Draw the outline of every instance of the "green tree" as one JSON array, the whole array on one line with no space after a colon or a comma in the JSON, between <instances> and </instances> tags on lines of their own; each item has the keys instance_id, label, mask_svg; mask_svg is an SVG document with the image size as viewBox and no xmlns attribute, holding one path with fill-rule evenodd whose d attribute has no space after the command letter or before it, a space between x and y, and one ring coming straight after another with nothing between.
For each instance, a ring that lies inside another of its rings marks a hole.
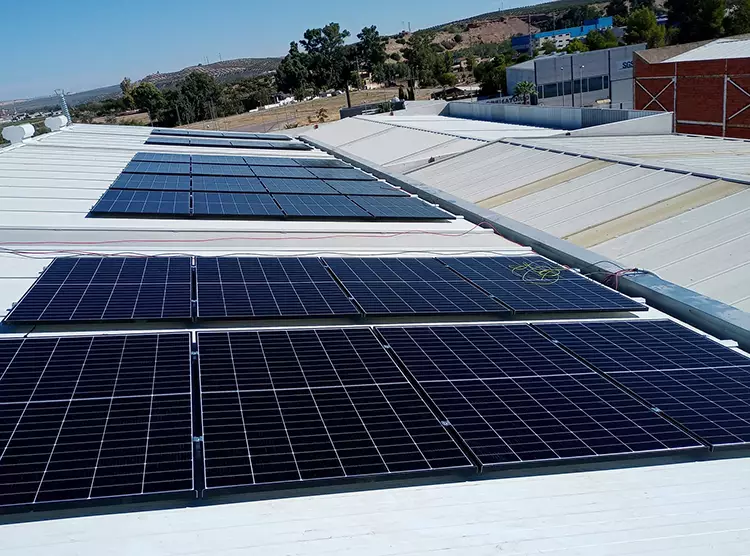
<instances>
[{"instance_id":1,"label":"green tree","mask_svg":"<svg viewBox=\"0 0 750 556\"><path fill-rule=\"evenodd\" d=\"M281 62L276 71L275 77L278 90L288 93L298 93L306 90L310 83L309 70L308 66L309 64L307 55L299 51L299 46L297 42L291 42L289 52Z\"/></svg>"},{"instance_id":2,"label":"green tree","mask_svg":"<svg viewBox=\"0 0 750 556\"><path fill-rule=\"evenodd\" d=\"M345 41L350 35L349 31L341 29L338 23L332 22L322 28L309 29L304 33L304 37L300 42L309 58L308 66L313 84L318 89L340 88L348 85L351 80L351 66L346 56Z\"/></svg>"},{"instance_id":3,"label":"green tree","mask_svg":"<svg viewBox=\"0 0 750 556\"><path fill-rule=\"evenodd\" d=\"M606 14L609 16L616 17L614 16L627 17L629 14L629 10L628 3L624 0L611 0L606 9Z\"/></svg>"},{"instance_id":4,"label":"green tree","mask_svg":"<svg viewBox=\"0 0 750 556\"><path fill-rule=\"evenodd\" d=\"M442 74L438 78L438 83L442 86L444 91L448 87L452 87L456 85L458 81L457 76L453 73L447 72Z\"/></svg>"},{"instance_id":5,"label":"green tree","mask_svg":"<svg viewBox=\"0 0 750 556\"><path fill-rule=\"evenodd\" d=\"M541 50L543 54L548 55L555 53L557 50L555 43L553 40L547 40L542 43L542 45Z\"/></svg>"},{"instance_id":6,"label":"green tree","mask_svg":"<svg viewBox=\"0 0 750 556\"><path fill-rule=\"evenodd\" d=\"M503 57L498 57L490 61L480 62L474 69L474 77L481 87L480 94L487 95L502 94L506 89L506 64Z\"/></svg>"},{"instance_id":7,"label":"green tree","mask_svg":"<svg viewBox=\"0 0 750 556\"><path fill-rule=\"evenodd\" d=\"M646 7L633 10L630 15L627 22L627 31L625 35L625 40L627 44L631 44L646 43L649 49L664 46L665 42L665 28L657 24L656 15L652 10Z\"/></svg>"},{"instance_id":8,"label":"green tree","mask_svg":"<svg viewBox=\"0 0 750 556\"><path fill-rule=\"evenodd\" d=\"M584 42L577 38L571 40L567 46L565 50L567 53L586 52L589 50L587 46Z\"/></svg>"},{"instance_id":9,"label":"green tree","mask_svg":"<svg viewBox=\"0 0 750 556\"><path fill-rule=\"evenodd\" d=\"M188 109L188 117L195 121L200 121L212 118L218 116L218 112L221 90L213 77L205 72L199 71L194 71L189 73L181 83L180 88L180 94L183 97Z\"/></svg>"},{"instance_id":10,"label":"green tree","mask_svg":"<svg viewBox=\"0 0 750 556\"><path fill-rule=\"evenodd\" d=\"M151 120L157 120L159 112L165 107L165 100L163 95L153 83L149 82L143 82L131 90L134 105L139 109L147 111Z\"/></svg>"},{"instance_id":11,"label":"green tree","mask_svg":"<svg viewBox=\"0 0 750 556\"><path fill-rule=\"evenodd\" d=\"M402 59L402 57L400 53L398 52L394 52L388 57L392 60L396 62L400 62Z\"/></svg>"},{"instance_id":12,"label":"green tree","mask_svg":"<svg viewBox=\"0 0 750 556\"><path fill-rule=\"evenodd\" d=\"M648 8L654 11L656 7L655 0L630 0L631 12L636 9L643 8Z\"/></svg>"},{"instance_id":13,"label":"green tree","mask_svg":"<svg viewBox=\"0 0 750 556\"><path fill-rule=\"evenodd\" d=\"M411 35L405 47L402 52L410 69L411 75L419 80L422 86L434 81L433 75L432 71L434 67L436 59L436 53L432 46L433 34L429 32L416 32Z\"/></svg>"},{"instance_id":14,"label":"green tree","mask_svg":"<svg viewBox=\"0 0 750 556\"><path fill-rule=\"evenodd\" d=\"M601 50L616 47L618 44L618 40L611 28L604 30L593 30L588 33L585 40L587 48L591 51Z\"/></svg>"},{"instance_id":15,"label":"green tree","mask_svg":"<svg viewBox=\"0 0 750 556\"><path fill-rule=\"evenodd\" d=\"M362 61L364 67L368 72L372 72L374 67L385 62L386 58L386 54L385 47L376 26L364 27L357 37L360 41L357 47L357 54Z\"/></svg>"},{"instance_id":16,"label":"green tree","mask_svg":"<svg viewBox=\"0 0 750 556\"><path fill-rule=\"evenodd\" d=\"M750 0L739 0L731 7L729 15L725 19L724 25L727 35L733 35L750 33Z\"/></svg>"},{"instance_id":17,"label":"green tree","mask_svg":"<svg viewBox=\"0 0 750 556\"><path fill-rule=\"evenodd\" d=\"M477 57L470 53L466 56L466 67L469 72L473 72L476 65L476 58Z\"/></svg>"},{"instance_id":18,"label":"green tree","mask_svg":"<svg viewBox=\"0 0 750 556\"><path fill-rule=\"evenodd\" d=\"M679 27L679 41L684 42L690 42L713 39L721 36L723 32L723 24L725 13L725 0L666 0L666 6L668 11L670 23L675 24Z\"/></svg>"},{"instance_id":19,"label":"green tree","mask_svg":"<svg viewBox=\"0 0 750 556\"><path fill-rule=\"evenodd\" d=\"M463 37L460 33L456 33L453 38L453 41L458 44L462 43L463 41Z\"/></svg>"},{"instance_id":20,"label":"green tree","mask_svg":"<svg viewBox=\"0 0 750 556\"><path fill-rule=\"evenodd\" d=\"M120 84L120 88L122 93L123 101L127 109L130 109L134 107L134 104L132 94L133 86L131 81L128 77L124 77Z\"/></svg>"},{"instance_id":21,"label":"green tree","mask_svg":"<svg viewBox=\"0 0 750 556\"><path fill-rule=\"evenodd\" d=\"M514 95L523 97L524 104L528 104L531 95L537 92L536 85L529 81L522 81L517 83L514 89Z\"/></svg>"}]
</instances>

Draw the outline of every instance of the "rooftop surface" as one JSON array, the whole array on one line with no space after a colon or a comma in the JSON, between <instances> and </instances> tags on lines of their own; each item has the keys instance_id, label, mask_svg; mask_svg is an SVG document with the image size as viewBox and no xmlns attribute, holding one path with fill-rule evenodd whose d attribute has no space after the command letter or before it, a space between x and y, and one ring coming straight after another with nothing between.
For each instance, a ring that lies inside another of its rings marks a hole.
<instances>
[{"instance_id":1,"label":"rooftop surface","mask_svg":"<svg viewBox=\"0 0 750 556\"><path fill-rule=\"evenodd\" d=\"M730 37L717 40L669 58L664 62L678 62L729 59L744 58L750 57L750 38Z\"/></svg>"}]
</instances>

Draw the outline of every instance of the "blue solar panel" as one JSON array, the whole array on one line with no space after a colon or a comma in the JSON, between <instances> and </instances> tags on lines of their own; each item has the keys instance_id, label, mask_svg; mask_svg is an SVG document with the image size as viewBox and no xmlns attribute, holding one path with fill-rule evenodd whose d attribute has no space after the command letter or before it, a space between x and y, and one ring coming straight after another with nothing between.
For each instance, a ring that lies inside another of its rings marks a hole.
<instances>
[{"instance_id":1,"label":"blue solar panel","mask_svg":"<svg viewBox=\"0 0 750 556\"><path fill-rule=\"evenodd\" d=\"M381 219L427 220L444 219L455 219L455 216L438 208L428 204L416 197L360 196L350 196L351 199L376 218Z\"/></svg>"},{"instance_id":2,"label":"blue solar panel","mask_svg":"<svg viewBox=\"0 0 750 556\"><path fill-rule=\"evenodd\" d=\"M0 381L0 506L44 507L45 503L128 497L186 491L193 490L190 335L184 334L149 334L29 338L19 341L0 340Z\"/></svg>"},{"instance_id":3,"label":"blue solar panel","mask_svg":"<svg viewBox=\"0 0 750 556\"><path fill-rule=\"evenodd\" d=\"M6 322L58 322L77 321L187 319L191 318L191 280L190 259L186 257L146 257L140 258L114 257L110 258L92 257L74 258L56 258L6 318Z\"/></svg>"},{"instance_id":4,"label":"blue solar panel","mask_svg":"<svg viewBox=\"0 0 750 556\"><path fill-rule=\"evenodd\" d=\"M320 179L331 180L353 180L358 181L362 180L367 181L373 181L377 179L373 176L354 168L309 168L310 172Z\"/></svg>"},{"instance_id":5,"label":"blue solar panel","mask_svg":"<svg viewBox=\"0 0 750 556\"><path fill-rule=\"evenodd\" d=\"M143 162L131 161L122 172L131 173L169 174L177 174L190 175L190 164L186 163L154 162Z\"/></svg>"},{"instance_id":6,"label":"blue solar panel","mask_svg":"<svg viewBox=\"0 0 750 556\"><path fill-rule=\"evenodd\" d=\"M308 316L355 315L359 313L317 258L246 258L222 257L218 258L198 258L197 271L198 297L198 317L205 318L271 317L282 316L299 317Z\"/></svg>"},{"instance_id":7,"label":"blue solar panel","mask_svg":"<svg viewBox=\"0 0 750 556\"><path fill-rule=\"evenodd\" d=\"M251 166L288 166L292 167L299 166L296 159L280 157L263 157L245 156L244 159L247 164Z\"/></svg>"},{"instance_id":8,"label":"blue solar panel","mask_svg":"<svg viewBox=\"0 0 750 556\"><path fill-rule=\"evenodd\" d=\"M331 158L300 158L296 161L300 166L310 168L352 168L352 166L340 160Z\"/></svg>"},{"instance_id":9,"label":"blue solar panel","mask_svg":"<svg viewBox=\"0 0 750 556\"><path fill-rule=\"evenodd\" d=\"M637 321L540 325L538 328L581 358L615 380L713 446L750 443L750 358L734 351L670 321L644 321Z\"/></svg>"},{"instance_id":10,"label":"blue solar panel","mask_svg":"<svg viewBox=\"0 0 750 556\"><path fill-rule=\"evenodd\" d=\"M283 212L279 208L271 195L263 194L221 193L206 193L194 192L193 197L193 214L198 215L262 217L277 216L283 216Z\"/></svg>"},{"instance_id":11,"label":"blue solar panel","mask_svg":"<svg viewBox=\"0 0 750 556\"><path fill-rule=\"evenodd\" d=\"M330 180L325 182L335 190L342 194L351 195L397 196L409 196L409 194L386 183L381 181L336 180Z\"/></svg>"},{"instance_id":12,"label":"blue solar panel","mask_svg":"<svg viewBox=\"0 0 750 556\"><path fill-rule=\"evenodd\" d=\"M321 180L313 179L277 178L260 178L260 180L268 191L272 193L305 194L311 194L322 195L329 194L338 195L339 193L334 189Z\"/></svg>"},{"instance_id":13,"label":"blue solar panel","mask_svg":"<svg viewBox=\"0 0 750 556\"><path fill-rule=\"evenodd\" d=\"M271 149L278 148L285 148L276 145L276 144L265 141L251 140L242 140L232 139L230 143L232 147L241 148Z\"/></svg>"},{"instance_id":14,"label":"blue solar panel","mask_svg":"<svg viewBox=\"0 0 750 556\"><path fill-rule=\"evenodd\" d=\"M165 153L139 152L133 157L132 161L147 162L157 162L180 163L190 163L191 159L190 155L185 154Z\"/></svg>"},{"instance_id":15,"label":"blue solar panel","mask_svg":"<svg viewBox=\"0 0 750 556\"><path fill-rule=\"evenodd\" d=\"M265 189L258 178L246 177L210 176L192 176L192 190L195 192L221 192L244 193L267 193Z\"/></svg>"},{"instance_id":16,"label":"blue solar panel","mask_svg":"<svg viewBox=\"0 0 750 556\"><path fill-rule=\"evenodd\" d=\"M299 167L262 166L250 166L258 177L290 178L300 178L315 179L315 177L306 169Z\"/></svg>"},{"instance_id":17,"label":"blue solar panel","mask_svg":"<svg viewBox=\"0 0 750 556\"><path fill-rule=\"evenodd\" d=\"M345 196L337 195L296 195L278 194L273 196L286 215L296 217L327 218L331 219L344 218L360 218L371 219L370 215Z\"/></svg>"},{"instance_id":18,"label":"blue solar panel","mask_svg":"<svg viewBox=\"0 0 750 556\"><path fill-rule=\"evenodd\" d=\"M277 134L260 133L255 134L257 138L270 141L291 141L292 139L290 136Z\"/></svg>"},{"instance_id":19,"label":"blue solar panel","mask_svg":"<svg viewBox=\"0 0 750 556\"><path fill-rule=\"evenodd\" d=\"M367 315L398 315L460 313L485 313L510 314L507 309L433 259L427 258L325 258L326 263L351 294Z\"/></svg>"},{"instance_id":20,"label":"blue solar panel","mask_svg":"<svg viewBox=\"0 0 750 556\"><path fill-rule=\"evenodd\" d=\"M370 331L361 329L251 332L199 332L198 339L207 488L332 479L451 469L471 469L469 461L390 359Z\"/></svg>"},{"instance_id":21,"label":"blue solar panel","mask_svg":"<svg viewBox=\"0 0 750 556\"><path fill-rule=\"evenodd\" d=\"M252 177L256 174L247 166L243 166L219 164L201 164L193 162L192 167L192 175L219 176L248 177Z\"/></svg>"},{"instance_id":22,"label":"blue solar panel","mask_svg":"<svg viewBox=\"0 0 750 556\"><path fill-rule=\"evenodd\" d=\"M647 310L645 306L613 290L540 257L461 257L459 258L440 258L444 263L495 297L515 311L521 313L546 313L580 311L630 311Z\"/></svg>"},{"instance_id":23,"label":"blue solar panel","mask_svg":"<svg viewBox=\"0 0 750 556\"><path fill-rule=\"evenodd\" d=\"M190 193L181 191L151 191L110 189L104 193L102 197L92 209L90 215L132 215L136 214L147 215L190 215Z\"/></svg>"},{"instance_id":24,"label":"blue solar panel","mask_svg":"<svg viewBox=\"0 0 750 556\"><path fill-rule=\"evenodd\" d=\"M244 158L240 156L209 155L208 155L192 155L191 158L193 163L202 164L211 164L234 165L245 166L246 164Z\"/></svg>"},{"instance_id":25,"label":"blue solar panel","mask_svg":"<svg viewBox=\"0 0 750 556\"><path fill-rule=\"evenodd\" d=\"M184 191L190 191L191 181L190 176L180 175L152 174L131 174L123 173L111 184L110 188L115 189L165 190Z\"/></svg>"}]
</instances>

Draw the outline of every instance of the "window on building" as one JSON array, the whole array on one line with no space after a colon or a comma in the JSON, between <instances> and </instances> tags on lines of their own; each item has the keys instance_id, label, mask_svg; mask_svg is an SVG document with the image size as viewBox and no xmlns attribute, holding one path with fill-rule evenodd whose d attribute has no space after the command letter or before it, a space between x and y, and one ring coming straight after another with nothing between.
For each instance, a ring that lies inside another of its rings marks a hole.
<instances>
[{"instance_id":1,"label":"window on building","mask_svg":"<svg viewBox=\"0 0 750 556\"><path fill-rule=\"evenodd\" d=\"M589 78L588 83L588 91L597 91L603 89L603 76L598 76L600 77L595 77Z\"/></svg>"}]
</instances>

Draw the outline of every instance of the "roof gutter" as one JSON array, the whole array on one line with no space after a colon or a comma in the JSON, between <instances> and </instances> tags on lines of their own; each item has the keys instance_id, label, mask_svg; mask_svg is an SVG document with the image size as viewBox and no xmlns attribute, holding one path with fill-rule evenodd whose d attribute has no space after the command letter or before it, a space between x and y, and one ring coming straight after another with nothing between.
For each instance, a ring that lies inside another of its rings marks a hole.
<instances>
[{"instance_id":1,"label":"roof gutter","mask_svg":"<svg viewBox=\"0 0 750 556\"><path fill-rule=\"evenodd\" d=\"M600 282L612 273L614 266L623 267L619 262L604 258L589 250L522 223L476 205L406 176L394 175L384 168L306 135L302 135L299 139L393 184L476 224L489 224L502 236L519 244L530 247L538 253L559 263L582 270ZM649 305L718 338L736 341L743 350L750 350L750 314L723 303L662 279L652 274L630 274L619 278L619 290L631 296L645 298Z\"/></svg>"}]
</instances>

